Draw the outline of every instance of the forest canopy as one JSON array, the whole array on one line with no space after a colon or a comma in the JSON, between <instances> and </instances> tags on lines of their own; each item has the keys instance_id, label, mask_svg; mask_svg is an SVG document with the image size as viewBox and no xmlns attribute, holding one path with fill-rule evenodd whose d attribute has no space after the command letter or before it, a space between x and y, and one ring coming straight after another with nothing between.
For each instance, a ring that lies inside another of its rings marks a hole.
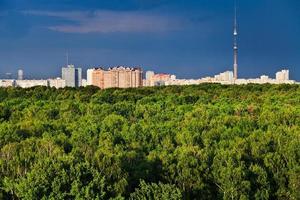
<instances>
[{"instance_id":1,"label":"forest canopy","mask_svg":"<svg viewBox=\"0 0 300 200\"><path fill-rule=\"evenodd\" d=\"M300 85L236 85L202 84L195 86L176 86L130 89L114 89L100 90L94 87L75 89L70 88L60 89L37 87L28 89L14 88L0 88L0 199L124 199L189 199L299 199L300 195Z\"/></svg>"}]
</instances>

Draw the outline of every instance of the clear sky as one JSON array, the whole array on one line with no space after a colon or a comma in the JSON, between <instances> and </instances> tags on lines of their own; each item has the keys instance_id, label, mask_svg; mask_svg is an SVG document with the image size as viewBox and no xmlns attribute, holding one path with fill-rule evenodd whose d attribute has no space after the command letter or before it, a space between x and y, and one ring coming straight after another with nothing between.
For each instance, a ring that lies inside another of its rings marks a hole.
<instances>
[{"instance_id":1,"label":"clear sky","mask_svg":"<svg viewBox=\"0 0 300 200\"><path fill-rule=\"evenodd\" d=\"M43 78L60 76L61 67L66 64L66 52L69 52L70 62L85 69L91 66L107 66L118 65L141 66L146 70L176 74L179 78L197 78L222 72L226 70L232 70L233 55L232 48L233 0L25 0L0 0L0 77L8 72L15 73L19 67L23 69L27 78ZM283 68L288 68L293 79L300 80L300 0L238 0L239 35L239 77L257 77L263 73L274 77L275 72Z\"/></svg>"}]
</instances>

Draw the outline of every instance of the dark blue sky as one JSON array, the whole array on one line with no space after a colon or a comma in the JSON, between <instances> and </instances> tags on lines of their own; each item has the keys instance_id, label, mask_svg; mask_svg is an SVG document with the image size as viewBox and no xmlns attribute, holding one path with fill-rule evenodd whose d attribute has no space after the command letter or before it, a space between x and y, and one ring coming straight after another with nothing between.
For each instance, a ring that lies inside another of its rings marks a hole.
<instances>
[{"instance_id":1,"label":"dark blue sky","mask_svg":"<svg viewBox=\"0 0 300 200\"><path fill-rule=\"evenodd\" d=\"M85 69L91 66L132 65L142 66L146 70L153 70L159 72L173 73L182 78L198 78L232 69L232 38L233 0L26 0L0 0L0 77L7 72L15 73L18 68L22 68L28 78L40 78L60 76L61 66L65 65L66 61L65 55L68 50L70 57L70 62ZM290 68L291 78L300 80L300 0L239 0L239 10L239 73L241 77L256 77L262 74L266 74L274 77L275 72L283 68Z\"/></svg>"}]
</instances>

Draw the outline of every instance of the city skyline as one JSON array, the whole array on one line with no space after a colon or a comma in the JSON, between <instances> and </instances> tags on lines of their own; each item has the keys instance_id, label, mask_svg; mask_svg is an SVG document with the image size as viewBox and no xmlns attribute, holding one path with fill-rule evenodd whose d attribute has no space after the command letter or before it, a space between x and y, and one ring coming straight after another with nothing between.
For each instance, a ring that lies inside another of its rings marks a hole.
<instances>
[{"instance_id":1,"label":"city skyline","mask_svg":"<svg viewBox=\"0 0 300 200\"><path fill-rule=\"evenodd\" d=\"M197 78L213 75L228 70L232 70L232 35L233 1L209 1L205 0L185 2L178 0L172 1L144 1L143 3L127 0L122 4L115 0L108 3L101 3L93 1L82 3L76 1L72 5L65 1L53 1L44 5L32 0L27 5L15 0L10 1L0 1L0 24L3 25L0 31L0 40L2 44L0 50L0 73L3 78L6 73L13 73L19 69L24 69L26 77L35 78L57 77L60 73L60 67L65 66L66 52L70 54L70 63L83 68L83 72L92 66L112 66L117 65L140 66L147 70L176 74L179 78ZM239 1L238 5L239 29L239 45L241 50L239 54L239 64L241 68L238 75L243 78L258 77L263 74L273 74L283 68L290 69L291 79L300 80L299 61L297 57L300 53L300 40L296 36L300 31L297 9L300 5L297 1L262 0L258 1L245 2ZM88 21L99 24L100 28L91 26ZM159 22L153 27L144 26L146 24L153 24L153 21ZM132 24L128 23L139 16L141 21L136 21ZM129 20L120 21L120 16ZM259 18L261 23L256 23Z\"/></svg>"},{"instance_id":2,"label":"city skyline","mask_svg":"<svg viewBox=\"0 0 300 200\"><path fill-rule=\"evenodd\" d=\"M182 85L197 85L205 83L216 83L224 85L234 85L261 84L300 84L300 83L294 80L290 79L290 73L288 69L283 69L275 73L275 78L273 78L268 75L264 74L259 77L246 79L242 78L237 79L234 75L234 71L227 71L211 76L202 77L197 79L178 79L175 74L160 73L156 73L153 71L146 71L143 78L143 69L139 67L119 66L110 67L106 69L102 67L94 67L87 70L86 80L82 77L82 68L77 68L73 65L69 65L66 67L62 67L61 76L62 77L42 79L25 79L23 70L18 70L18 79L0 79L0 87L14 87L29 88L39 86L53 87L58 89L68 87L77 87L95 86L100 89L115 88L127 88L148 87L159 86Z\"/></svg>"}]
</instances>

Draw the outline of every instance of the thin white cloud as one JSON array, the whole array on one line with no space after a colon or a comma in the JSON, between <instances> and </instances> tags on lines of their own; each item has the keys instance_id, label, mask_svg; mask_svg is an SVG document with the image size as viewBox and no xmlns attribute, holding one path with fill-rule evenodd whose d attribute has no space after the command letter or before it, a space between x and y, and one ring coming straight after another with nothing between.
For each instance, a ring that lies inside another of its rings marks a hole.
<instances>
[{"instance_id":1,"label":"thin white cloud","mask_svg":"<svg viewBox=\"0 0 300 200\"><path fill-rule=\"evenodd\" d=\"M24 14L29 15L36 15L41 16L56 17L64 19L74 23L68 23L46 27L49 29L55 31L69 33L100 33L123 32L163 32L177 30L181 29L184 24L184 20L173 16L167 16L159 14L153 14L144 12L112 11L106 11L84 12L79 11L69 12L61 12L39 11L25 11Z\"/></svg>"}]
</instances>

